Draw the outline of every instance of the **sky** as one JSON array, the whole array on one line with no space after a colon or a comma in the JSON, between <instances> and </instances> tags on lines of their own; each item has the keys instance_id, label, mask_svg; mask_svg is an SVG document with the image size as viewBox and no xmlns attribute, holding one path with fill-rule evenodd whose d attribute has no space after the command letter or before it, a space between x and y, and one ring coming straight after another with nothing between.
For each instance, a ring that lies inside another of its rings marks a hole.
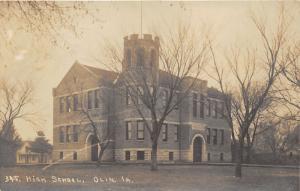
<instances>
[{"instance_id":1,"label":"sky","mask_svg":"<svg viewBox=\"0 0 300 191\"><path fill-rule=\"evenodd\" d=\"M106 62L105 47L106 43L110 42L122 48L123 37L135 33L146 33L161 32L168 28L176 25L179 21L190 23L194 31L208 31L210 36L214 39L214 44L219 56L220 62L224 63L224 55L233 47L243 48L248 47L255 47L261 42L250 18L252 13L266 20L267 26L274 27L279 3L274 2L241 2L237 1L229 2L166 2L156 1L154 2L95 2L85 3L89 12L84 15L73 15L72 9L66 12L72 16L76 23L75 27L81 34L76 36L73 31L66 28L56 28L56 39L57 43L53 43L53 38L46 35L37 35L29 31L22 30L19 26L22 21L16 20L2 21L2 36L6 41L5 45L0 45L0 79L8 79L18 81L24 81L29 80L33 82L35 90L35 103L31 109L36 110L42 122L38 127L21 120L15 122L19 133L24 140L34 140L37 130L43 130L50 141L52 141L53 118L52 109L52 89L56 87L75 61L88 65L103 68L105 67L98 60ZM291 27L293 32L293 38L300 38L300 3L288 3L287 7L294 17L294 23ZM202 78L207 80L210 87L215 83L204 74ZM88 14L93 13L93 18Z\"/></svg>"}]
</instances>

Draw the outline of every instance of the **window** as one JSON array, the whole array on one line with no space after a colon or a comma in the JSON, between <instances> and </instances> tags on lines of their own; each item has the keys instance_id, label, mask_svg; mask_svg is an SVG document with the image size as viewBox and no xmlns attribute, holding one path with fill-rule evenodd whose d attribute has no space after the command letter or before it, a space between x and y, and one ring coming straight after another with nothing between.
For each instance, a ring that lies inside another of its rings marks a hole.
<instances>
[{"instance_id":1,"label":"window","mask_svg":"<svg viewBox=\"0 0 300 191\"><path fill-rule=\"evenodd\" d=\"M79 99L77 94L75 95L73 95L73 109L74 111L78 111Z\"/></svg>"},{"instance_id":2,"label":"window","mask_svg":"<svg viewBox=\"0 0 300 191\"><path fill-rule=\"evenodd\" d=\"M63 159L63 152L60 152L60 159Z\"/></svg>"},{"instance_id":3,"label":"window","mask_svg":"<svg viewBox=\"0 0 300 191\"><path fill-rule=\"evenodd\" d=\"M218 114L218 102L216 101L214 101L214 105L212 106L214 106L213 113L214 118L217 118Z\"/></svg>"},{"instance_id":4,"label":"window","mask_svg":"<svg viewBox=\"0 0 300 191\"><path fill-rule=\"evenodd\" d=\"M174 159L174 153L173 152L169 152L169 161L173 161Z\"/></svg>"},{"instance_id":5,"label":"window","mask_svg":"<svg viewBox=\"0 0 300 191\"><path fill-rule=\"evenodd\" d=\"M144 48L138 48L136 51L137 65L138 66L143 66L144 64Z\"/></svg>"},{"instance_id":6,"label":"window","mask_svg":"<svg viewBox=\"0 0 300 191\"><path fill-rule=\"evenodd\" d=\"M225 116L225 107L224 102L220 102L220 105L221 109L220 107L221 118L224 118Z\"/></svg>"},{"instance_id":7,"label":"window","mask_svg":"<svg viewBox=\"0 0 300 191\"><path fill-rule=\"evenodd\" d=\"M193 117L196 118L197 116L197 94L195 93L193 93Z\"/></svg>"},{"instance_id":8,"label":"window","mask_svg":"<svg viewBox=\"0 0 300 191\"><path fill-rule=\"evenodd\" d=\"M163 141L167 141L168 137L168 128L167 124L163 124L162 127L162 131Z\"/></svg>"},{"instance_id":9,"label":"window","mask_svg":"<svg viewBox=\"0 0 300 191\"><path fill-rule=\"evenodd\" d=\"M70 136L70 126L67 126L66 129L66 142L70 142L71 141Z\"/></svg>"},{"instance_id":10,"label":"window","mask_svg":"<svg viewBox=\"0 0 300 191\"><path fill-rule=\"evenodd\" d=\"M151 56L150 67L156 66L155 65L156 57L156 53L154 49L152 50L151 51Z\"/></svg>"},{"instance_id":11,"label":"window","mask_svg":"<svg viewBox=\"0 0 300 191\"><path fill-rule=\"evenodd\" d=\"M210 153L207 153L207 160L210 161Z\"/></svg>"},{"instance_id":12,"label":"window","mask_svg":"<svg viewBox=\"0 0 300 191\"><path fill-rule=\"evenodd\" d=\"M217 143L217 129L213 129L213 144L216 145Z\"/></svg>"},{"instance_id":13,"label":"window","mask_svg":"<svg viewBox=\"0 0 300 191\"><path fill-rule=\"evenodd\" d=\"M126 55L127 65L130 66L131 64L131 50L129 49L127 49Z\"/></svg>"},{"instance_id":14,"label":"window","mask_svg":"<svg viewBox=\"0 0 300 191\"><path fill-rule=\"evenodd\" d=\"M179 125L175 125L175 134L174 132L175 136L175 141L178 141L179 140L179 136L180 128L179 130L180 126Z\"/></svg>"},{"instance_id":15,"label":"window","mask_svg":"<svg viewBox=\"0 0 300 191\"><path fill-rule=\"evenodd\" d=\"M180 102L179 98L180 100L180 96L179 92L176 92L175 97L175 104L176 104L174 108L176 110L180 109L179 108L179 100Z\"/></svg>"},{"instance_id":16,"label":"window","mask_svg":"<svg viewBox=\"0 0 300 191\"><path fill-rule=\"evenodd\" d=\"M63 113L64 111L64 97L60 97L59 99L60 107L60 113Z\"/></svg>"},{"instance_id":17,"label":"window","mask_svg":"<svg viewBox=\"0 0 300 191\"><path fill-rule=\"evenodd\" d=\"M66 112L71 112L71 98L72 97L68 96L66 98Z\"/></svg>"},{"instance_id":18,"label":"window","mask_svg":"<svg viewBox=\"0 0 300 191\"><path fill-rule=\"evenodd\" d=\"M73 160L77 160L77 152L73 152Z\"/></svg>"},{"instance_id":19,"label":"window","mask_svg":"<svg viewBox=\"0 0 300 191\"><path fill-rule=\"evenodd\" d=\"M221 143L219 144L223 145L224 143L224 130L220 130Z\"/></svg>"},{"instance_id":20,"label":"window","mask_svg":"<svg viewBox=\"0 0 300 191\"><path fill-rule=\"evenodd\" d=\"M207 130L207 144L210 144L211 130L210 128L205 129Z\"/></svg>"},{"instance_id":21,"label":"window","mask_svg":"<svg viewBox=\"0 0 300 191\"><path fill-rule=\"evenodd\" d=\"M126 87L126 105L130 105L131 104L131 100L130 91L129 87Z\"/></svg>"},{"instance_id":22,"label":"window","mask_svg":"<svg viewBox=\"0 0 300 191\"><path fill-rule=\"evenodd\" d=\"M137 124L137 140L144 140L144 122L142 121L138 121Z\"/></svg>"},{"instance_id":23,"label":"window","mask_svg":"<svg viewBox=\"0 0 300 191\"><path fill-rule=\"evenodd\" d=\"M168 90L164 89L162 91L162 105L164 108L167 104L168 98Z\"/></svg>"},{"instance_id":24,"label":"window","mask_svg":"<svg viewBox=\"0 0 300 191\"><path fill-rule=\"evenodd\" d=\"M200 106L199 110L200 114L200 118L204 118L204 97L201 93L200 98Z\"/></svg>"},{"instance_id":25,"label":"window","mask_svg":"<svg viewBox=\"0 0 300 191\"><path fill-rule=\"evenodd\" d=\"M207 99L207 116L211 116L211 100L209 99Z\"/></svg>"},{"instance_id":26,"label":"window","mask_svg":"<svg viewBox=\"0 0 300 191\"><path fill-rule=\"evenodd\" d=\"M65 127L60 127L59 130L59 142L62 143L64 142L64 129L63 128Z\"/></svg>"},{"instance_id":27,"label":"window","mask_svg":"<svg viewBox=\"0 0 300 191\"><path fill-rule=\"evenodd\" d=\"M125 160L130 160L130 151L125 151Z\"/></svg>"},{"instance_id":28,"label":"window","mask_svg":"<svg viewBox=\"0 0 300 191\"><path fill-rule=\"evenodd\" d=\"M128 140L132 139L132 129L131 122L126 122L126 140Z\"/></svg>"},{"instance_id":29,"label":"window","mask_svg":"<svg viewBox=\"0 0 300 191\"><path fill-rule=\"evenodd\" d=\"M99 108L100 98L99 100L100 96L100 90L95 90L94 93L94 98L95 102L94 100L94 106L95 108Z\"/></svg>"},{"instance_id":30,"label":"window","mask_svg":"<svg viewBox=\"0 0 300 191\"><path fill-rule=\"evenodd\" d=\"M74 125L73 128L73 140L74 142L78 142L78 130L79 126L78 125Z\"/></svg>"},{"instance_id":31,"label":"window","mask_svg":"<svg viewBox=\"0 0 300 191\"><path fill-rule=\"evenodd\" d=\"M144 91L143 87L139 86L136 88L138 88L137 91L138 95L137 104L141 104L142 103L142 99L144 95Z\"/></svg>"},{"instance_id":32,"label":"window","mask_svg":"<svg viewBox=\"0 0 300 191\"><path fill-rule=\"evenodd\" d=\"M145 159L144 152L145 151L137 151L137 160L144 160Z\"/></svg>"},{"instance_id":33,"label":"window","mask_svg":"<svg viewBox=\"0 0 300 191\"><path fill-rule=\"evenodd\" d=\"M220 153L220 161L223 161L224 159L223 153Z\"/></svg>"},{"instance_id":34,"label":"window","mask_svg":"<svg viewBox=\"0 0 300 191\"><path fill-rule=\"evenodd\" d=\"M88 94L88 109L92 109L92 98L93 94L92 96L92 91L89 91Z\"/></svg>"}]
</instances>

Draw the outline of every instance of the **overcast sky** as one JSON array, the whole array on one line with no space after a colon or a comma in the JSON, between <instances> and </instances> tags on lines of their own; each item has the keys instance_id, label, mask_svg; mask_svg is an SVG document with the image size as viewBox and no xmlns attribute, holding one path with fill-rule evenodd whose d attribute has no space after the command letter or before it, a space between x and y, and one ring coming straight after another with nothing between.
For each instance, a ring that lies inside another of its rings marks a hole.
<instances>
[{"instance_id":1,"label":"overcast sky","mask_svg":"<svg viewBox=\"0 0 300 191\"><path fill-rule=\"evenodd\" d=\"M14 46L13 51L2 45L1 48L0 77L21 80L32 80L35 87L36 108L44 122L41 127L35 127L23 121L18 121L16 125L23 139L33 139L36 135L35 133L37 129L41 129L45 132L47 137L52 141L52 88L56 87L60 81L76 60L83 64L99 67L104 67L94 59L97 58L105 61L105 56L103 53L103 47L106 41L110 41L122 46L123 37L132 33L141 33L141 2L93 2L87 5L91 11L99 9L95 16L98 20L93 19L87 16L76 17L77 21L76 26L81 33L80 37L76 37L73 32L66 29L57 29L59 45L55 45L51 43L52 39L45 36L42 38L37 39L36 35L19 29L17 21L5 23L5 29L4 34L9 46ZM166 25L173 26L180 20L191 23L196 30L202 30L204 26L209 31L215 40L216 49L222 54L229 48L233 46L243 47L250 46L255 46L259 43L258 34L250 20L251 11L265 19L271 26L277 12L278 4L274 2L218 2L186 2L182 3L164 2L143 2L142 5L142 27L143 33L152 33L154 30L163 29ZM288 4L290 11L294 13L295 23L292 27L295 32L294 37L299 39L300 29L300 24L299 3ZM212 81L207 78L209 85L213 85ZM206 78L204 74L202 78Z\"/></svg>"}]
</instances>

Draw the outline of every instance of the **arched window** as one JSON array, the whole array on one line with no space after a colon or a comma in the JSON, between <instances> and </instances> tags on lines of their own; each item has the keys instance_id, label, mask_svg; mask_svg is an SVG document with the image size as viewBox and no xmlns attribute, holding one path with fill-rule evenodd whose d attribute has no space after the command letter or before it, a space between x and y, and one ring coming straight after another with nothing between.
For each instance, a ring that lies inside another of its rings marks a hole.
<instances>
[{"instance_id":1,"label":"arched window","mask_svg":"<svg viewBox=\"0 0 300 191\"><path fill-rule=\"evenodd\" d=\"M144 49L142 48L138 48L136 51L137 65L138 66L143 66L144 64Z\"/></svg>"},{"instance_id":2,"label":"arched window","mask_svg":"<svg viewBox=\"0 0 300 191\"><path fill-rule=\"evenodd\" d=\"M156 53L154 49L152 51L151 49L151 54L150 59L151 57L150 63L150 67L153 67L155 65L156 57Z\"/></svg>"},{"instance_id":3,"label":"arched window","mask_svg":"<svg viewBox=\"0 0 300 191\"><path fill-rule=\"evenodd\" d=\"M131 64L131 50L129 49L127 49L126 54L126 61L128 66L132 65Z\"/></svg>"}]
</instances>

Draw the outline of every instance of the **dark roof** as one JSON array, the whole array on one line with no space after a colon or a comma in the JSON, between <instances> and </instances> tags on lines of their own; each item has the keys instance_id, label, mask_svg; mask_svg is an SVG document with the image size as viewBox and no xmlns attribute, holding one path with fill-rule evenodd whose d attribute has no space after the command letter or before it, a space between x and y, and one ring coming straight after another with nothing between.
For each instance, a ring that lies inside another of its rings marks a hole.
<instances>
[{"instance_id":1,"label":"dark roof","mask_svg":"<svg viewBox=\"0 0 300 191\"><path fill-rule=\"evenodd\" d=\"M221 92L215 88L211 87L210 87L208 88L207 89L207 93L208 97L219 99L220 99L224 98L222 92Z\"/></svg>"},{"instance_id":2,"label":"dark roof","mask_svg":"<svg viewBox=\"0 0 300 191\"><path fill-rule=\"evenodd\" d=\"M167 73L169 72L167 72L163 70L159 70L159 80L160 84L168 84L169 80L171 80L172 75L175 79L176 77L177 76ZM187 76L186 75L185 80L191 80L191 81L195 80L195 87L197 87L197 85L196 84L205 82L206 81L198 78L195 78L191 76Z\"/></svg>"}]
</instances>

